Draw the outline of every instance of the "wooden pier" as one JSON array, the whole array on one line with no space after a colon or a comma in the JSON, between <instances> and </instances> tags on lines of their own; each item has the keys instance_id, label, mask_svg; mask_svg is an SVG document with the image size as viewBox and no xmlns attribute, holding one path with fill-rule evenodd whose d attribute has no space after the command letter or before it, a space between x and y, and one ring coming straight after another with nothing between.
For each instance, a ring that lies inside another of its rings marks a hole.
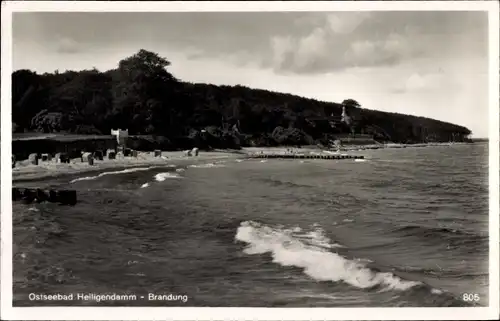
<instances>
[{"instance_id":1,"label":"wooden pier","mask_svg":"<svg viewBox=\"0 0 500 321\"><path fill-rule=\"evenodd\" d=\"M27 203L31 203L35 202L39 203L44 202L58 203L64 205L75 205L77 202L77 195L75 190L47 190L36 188L28 188L12 187L12 201L23 201Z\"/></svg>"},{"instance_id":2,"label":"wooden pier","mask_svg":"<svg viewBox=\"0 0 500 321\"><path fill-rule=\"evenodd\" d=\"M251 158L268 159L316 159L329 160L352 159L364 159L364 155L314 155L294 154L255 154L250 156Z\"/></svg>"}]
</instances>

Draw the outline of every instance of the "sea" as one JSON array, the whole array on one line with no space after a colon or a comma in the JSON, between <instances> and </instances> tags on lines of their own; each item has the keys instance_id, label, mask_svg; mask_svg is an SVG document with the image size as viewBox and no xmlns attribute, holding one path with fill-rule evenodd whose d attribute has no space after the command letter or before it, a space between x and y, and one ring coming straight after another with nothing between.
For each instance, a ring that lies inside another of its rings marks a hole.
<instances>
[{"instance_id":1,"label":"sea","mask_svg":"<svg viewBox=\"0 0 500 321\"><path fill-rule=\"evenodd\" d=\"M44 181L52 187L77 189L79 203L73 207L47 203L35 204L13 203L14 273L14 306L132 306L245 307L449 307L488 306L488 144L476 144L357 151L365 160L270 160L232 158L188 166L149 167L81 174ZM65 299L49 300L51 294L66 295Z\"/></svg>"}]
</instances>

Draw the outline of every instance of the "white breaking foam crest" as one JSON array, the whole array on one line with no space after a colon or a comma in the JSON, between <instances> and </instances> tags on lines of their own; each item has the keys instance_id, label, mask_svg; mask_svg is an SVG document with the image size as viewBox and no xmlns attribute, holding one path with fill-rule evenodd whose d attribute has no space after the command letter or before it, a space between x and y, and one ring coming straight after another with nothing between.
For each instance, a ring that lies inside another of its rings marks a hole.
<instances>
[{"instance_id":1,"label":"white breaking foam crest","mask_svg":"<svg viewBox=\"0 0 500 321\"><path fill-rule=\"evenodd\" d=\"M169 178L183 178L176 173L170 172L166 172L164 173L159 173L155 175L155 180L160 182L163 181L164 181Z\"/></svg>"},{"instance_id":2,"label":"white breaking foam crest","mask_svg":"<svg viewBox=\"0 0 500 321\"><path fill-rule=\"evenodd\" d=\"M287 230L265 226L255 222L242 222L237 231L235 239L248 244L243 252L250 255L272 253L273 262L283 266L292 266L303 268L305 274L318 281L331 281L335 282L342 281L358 288L369 288L380 285L387 289L405 290L422 283L403 280L391 273L374 272L368 268L361 262L352 261L328 250L334 247L324 235L321 229L317 229L313 232L303 235L294 235L293 230ZM303 238L307 235L314 242L304 242Z\"/></svg>"},{"instance_id":3,"label":"white breaking foam crest","mask_svg":"<svg viewBox=\"0 0 500 321\"><path fill-rule=\"evenodd\" d=\"M353 161L358 162L366 162L366 159L356 159Z\"/></svg>"},{"instance_id":4,"label":"white breaking foam crest","mask_svg":"<svg viewBox=\"0 0 500 321\"><path fill-rule=\"evenodd\" d=\"M145 188L149 186L149 183L144 183L141 187L141 188Z\"/></svg>"},{"instance_id":5,"label":"white breaking foam crest","mask_svg":"<svg viewBox=\"0 0 500 321\"><path fill-rule=\"evenodd\" d=\"M109 175L115 175L128 173L132 172L143 171L149 170L155 168L153 165L152 167L148 167L132 168L119 171L104 172L99 174L95 176L83 177L72 180L70 183L73 183L78 181L93 180L94 180L101 177Z\"/></svg>"},{"instance_id":6,"label":"white breaking foam crest","mask_svg":"<svg viewBox=\"0 0 500 321\"><path fill-rule=\"evenodd\" d=\"M206 163L208 164L191 165L187 166L190 168L218 168L225 167L224 165L220 164L210 163Z\"/></svg>"}]
</instances>

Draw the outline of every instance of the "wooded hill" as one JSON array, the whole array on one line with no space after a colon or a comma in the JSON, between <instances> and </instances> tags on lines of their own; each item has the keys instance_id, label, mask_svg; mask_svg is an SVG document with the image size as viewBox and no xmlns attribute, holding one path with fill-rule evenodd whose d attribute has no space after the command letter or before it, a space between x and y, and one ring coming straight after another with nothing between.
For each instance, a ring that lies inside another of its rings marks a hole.
<instances>
[{"instance_id":1,"label":"wooded hill","mask_svg":"<svg viewBox=\"0 0 500 321\"><path fill-rule=\"evenodd\" d=\"M82 134L109 134L112 128L129 129L130 134L151 136L166 148L189 148L196 143L199 147L236 148L240 146L263 146L324 144L348 133L372 135L376 141L386 142L407 143L465 141L471 132L465 127L426 118L364 109L353 98L343 101L354 125L348 126L338 121L342 112L342 104L315 100L288 94L237 86L217 86L209 84L196 84L178 81L168 70L169 61L152 52L141 50L136 54L120 61L118 68L104 72L96 70L72 71L37 74L29 70L16 70L12 76L12 111L14 132L40 131L45 132L64 132Z\"/></svg>"}]
</instances>

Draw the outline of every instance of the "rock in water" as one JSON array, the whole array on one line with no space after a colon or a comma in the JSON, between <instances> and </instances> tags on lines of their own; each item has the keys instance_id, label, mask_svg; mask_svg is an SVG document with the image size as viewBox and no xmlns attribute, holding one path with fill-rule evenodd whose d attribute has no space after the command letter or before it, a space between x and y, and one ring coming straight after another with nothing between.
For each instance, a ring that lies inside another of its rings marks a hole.
<instances>
[{"instance_id":1,"label":"rock in water","mask_svg":"<svg viewBox=\"0 0 500 321\"><path fill-rule=\"evenodd\" d=\"M40 203L49 200L49 196L44 190L40 189L36 189L36 201Z\"/></svg>"},{"instance_id":2,"label":"rock in water","mask_svg":"<svg viewBox=\"0 0 500 321\"><path fill-rule=\"evenodd\" d=\"M77 198L76 191L74 190L60 190L58 194L58 202L65 205L75 205L77 202Z\"/></svg>"}]
</instances>

